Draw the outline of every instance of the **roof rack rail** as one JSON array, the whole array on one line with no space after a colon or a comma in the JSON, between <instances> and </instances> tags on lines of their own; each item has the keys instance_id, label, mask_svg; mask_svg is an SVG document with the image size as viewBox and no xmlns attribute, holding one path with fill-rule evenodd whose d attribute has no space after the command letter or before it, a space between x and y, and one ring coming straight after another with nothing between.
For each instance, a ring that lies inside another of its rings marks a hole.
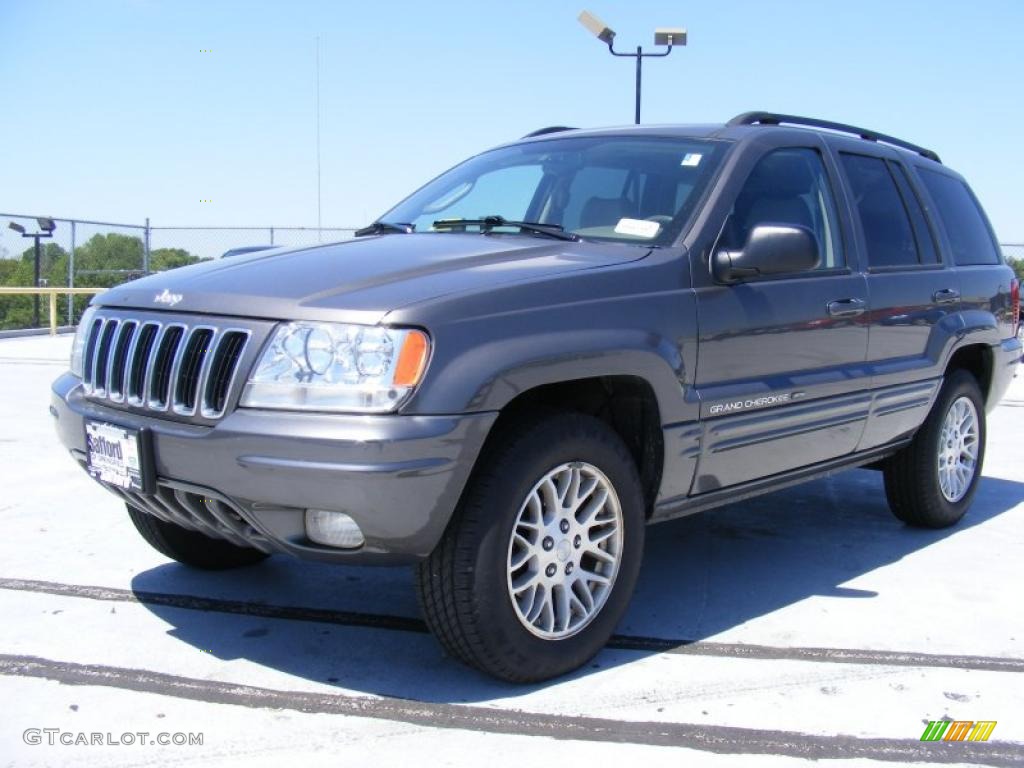
<instances>
[{"instance_id":1,"label":"roof rack rail","mask_svg":"<svg viewBox=\"0 0 1024 768\"><path fill-rule=\"evenodd\" d=\"M552 133L561 132L576 129L572 127L562 126L550 126L548 127L540 128L523 136L522 139L540 136Z\"/></svg>"},{"instance_id":2,"label":"roof rack rail","mask_svg":"<svg viewBox=\"0 0 1024 768\"><path fill-rule=\"evenodd\" d=\"M933 151L911 143L878 132L845 124L812 118L766 112L748 112L739 115L728 121L727 125L751 125L755 124L770 125L786 124L819 128L856 135L865 140L884 143L912 151L928 159L941 163L940 157Z\"/></svg>"}]
</instances>

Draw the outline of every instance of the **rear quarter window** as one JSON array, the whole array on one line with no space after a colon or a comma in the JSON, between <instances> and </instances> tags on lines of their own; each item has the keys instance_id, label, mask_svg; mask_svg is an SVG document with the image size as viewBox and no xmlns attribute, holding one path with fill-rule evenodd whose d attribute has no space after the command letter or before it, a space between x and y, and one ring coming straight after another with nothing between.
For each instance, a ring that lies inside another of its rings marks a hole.
<instances>
[{"instance_id":1,"label":"rear quarter window","mask_svg":"<svg viewBox=\"0 0 1024 768\"><path fill-rule=\"evenodd\" d=\"M951 247L954 263L958 265L980 265L1000 263L999 252L990 229L977 201L965 183L954 177L928 169L918 168L918 173L934 202Z\"/></svg>"}]
</instances>

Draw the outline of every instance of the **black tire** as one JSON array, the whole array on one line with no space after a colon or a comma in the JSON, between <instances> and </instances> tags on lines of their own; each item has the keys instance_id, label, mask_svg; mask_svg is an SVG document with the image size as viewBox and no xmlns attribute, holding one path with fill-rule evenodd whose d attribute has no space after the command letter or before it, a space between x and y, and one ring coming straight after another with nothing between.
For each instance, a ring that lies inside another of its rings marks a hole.
<instances>
[{"instance_id":1,"label":"black tire","mask_svg":"<svg viewBox=\"0 0 1024 768\"><path fill-rule=\"evenodd\" d=\"M541 419L513 427L496 436L494 449L483 455L444 537L417 573L418 593L427 624L449 654L477 669L505 681L522 683L546 680L578 668L594 656L608 640L630 601L642 560L645 519L643 496L636 466L624 442L603 422L588 415L554 412ZM593 618L573 635L556 639L539 638L524 626L514 607L507 580L510 539L521 507L538 482L556 467L583 462L600 471L615 491L622 517L622 535L618 569L603 605L593 610Z\"/></svg>"},{"instance_id":2,"label":"black tire","mask_svg":"<svg viewBox=\"0 0 1024 768\"><path fill-rule=\"evenodd\" d=\"M949 373L927 418L909 446L888 459L884 469L884 484L890 508L897 518L911 526L938 529L954 525L963 517L972 502L981 475L985 453L986 429L984 402L980 388L974 376L965 370L957 369ZM939 445L943 422L952 404L963 397L968 398L974 405L978 423L978 452L975 469L965 494L953 503L941 492L938 465Z\"/></svg>"},{"instance_id":3,"label":"black tire","mask_svg":"<svg viewBox=\"0 0 1024 768\"><path fill-rule=\"evenodd\" d=\"M268 555L254 548L240 547L221 539L215 539L159 519L132 506L126 504L130 519L143 538L158 552L187 566L207 570L222 570L255 564L265 559Z\"/></svg>"}]
</instances>

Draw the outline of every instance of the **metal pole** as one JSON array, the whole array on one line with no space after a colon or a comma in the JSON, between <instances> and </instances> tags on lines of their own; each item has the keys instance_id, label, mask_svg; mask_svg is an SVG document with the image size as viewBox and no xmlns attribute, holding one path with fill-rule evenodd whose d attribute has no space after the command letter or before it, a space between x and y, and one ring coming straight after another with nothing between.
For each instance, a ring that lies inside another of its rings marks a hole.
<instances>
[{"instance_id":1,"label":"metal pole","mask_svg":"<svg viewBox=\"0 0 1024 768\"><path fill-rule=\"evenodd\" d=\"M269 230L270 235L270 239L269 243L270 245L274 245L274 227L270 227Z\"/></svg>"},{"instance_id":2,"label":"metal pole","mask_svg":"<svg viewBox=\"0 0 1024 768\"><path fill-rule=\"evenodd\" d=\"M635 124L640 125L641 105L641 90L642 68L642 47L638 45L636 56L635 113Z\"/></svg>"},{"instance_id":3,"label":"metal pole","mask_svg":"<svg viewBox=\"0 0 1024 768\"><path fill-rule=\"evenodd\" d=\"M644 53L641 46L637 46L635 53L631 53L619 52L614 49L613 41L608 41L608 49L613 56L620 57L632 57L636 59L635 98L635 124L640 125L642 82L642 59L645 57L664 57L669 55L674 47L671 44L667 45L666 50L659 53Z\"/></svg>"},{"instance_id":4,"label":"metal pole","mask_svg":"<svg viewBox=\"0 0 1024 768\"><path fill-rule=\"evenodd\" d=\"M41 258L40 241L40 236L33 236L34 242L34 255L35 259L34 270L34 286L38 289L40 282L40 262ZM40 328L40 307L39 294L35 293L33 301L34 302L33 317L33 327Z\"/></svg>"},{"instance_id":5,"label":"metal pole","mask_svg":"<svg viewBox=\"0 0 1024 768\"><path fill-rule=\"evenodd\" d=\"M76 236L76 221L71 221L70 252L68 266L68 284L69 288L74 288L74 267ZM67 298L68 304L68 326L74 326L74 298L73 294L69 293Z\"/></svg>"},{"instance_id":6,"label":"metal pole","mask_svg":"<svg viewBox=\"0 0 1024 768\"><path fill-rule=\"evenodd\" d=\"M321 170L320 147L320 37L317 35L316 42L316 152L317 174L317 214L318 242L322 242L321 231L322 224L321 213Z\"/></svg>"},{"instance_id":7,"label":"metal pole","mask_svg":"<svg viewBox=\"0 0 1024 768\"><path fill-rule=\"evenodd\" d=\"M150 271L150 220L147 216L145 220L144 241L143 266L143 272L148 275Z\"/></svg>"}]
</instances>

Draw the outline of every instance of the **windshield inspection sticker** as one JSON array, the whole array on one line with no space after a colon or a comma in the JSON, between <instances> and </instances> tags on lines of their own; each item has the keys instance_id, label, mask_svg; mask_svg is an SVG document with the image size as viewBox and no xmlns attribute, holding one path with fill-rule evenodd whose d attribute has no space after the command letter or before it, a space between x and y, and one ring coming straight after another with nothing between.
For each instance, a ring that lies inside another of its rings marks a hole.
<instances>
[{"instance_id":1,"label":"windshield inspection sticker","mask_svg":"<svg viewBox=\"0 0 1024 768\"><path fill-rule=\"evenodd\" d=\"M703 156L699 153L687 153L681 161L681 167L695 167L699 165Z\"/></svg>"},{"instance_id":2,"label":"windshield inspection sticker","mask_svg":"<svg viewBox=\"0 0 1024 768\"><path fill-rule=\"evenodd\" d=\"M614 228L615 233L650 239L655 237L661 229L661 225L657 222L627 218L621 218Z\"/></svg>"}]
</instances>

